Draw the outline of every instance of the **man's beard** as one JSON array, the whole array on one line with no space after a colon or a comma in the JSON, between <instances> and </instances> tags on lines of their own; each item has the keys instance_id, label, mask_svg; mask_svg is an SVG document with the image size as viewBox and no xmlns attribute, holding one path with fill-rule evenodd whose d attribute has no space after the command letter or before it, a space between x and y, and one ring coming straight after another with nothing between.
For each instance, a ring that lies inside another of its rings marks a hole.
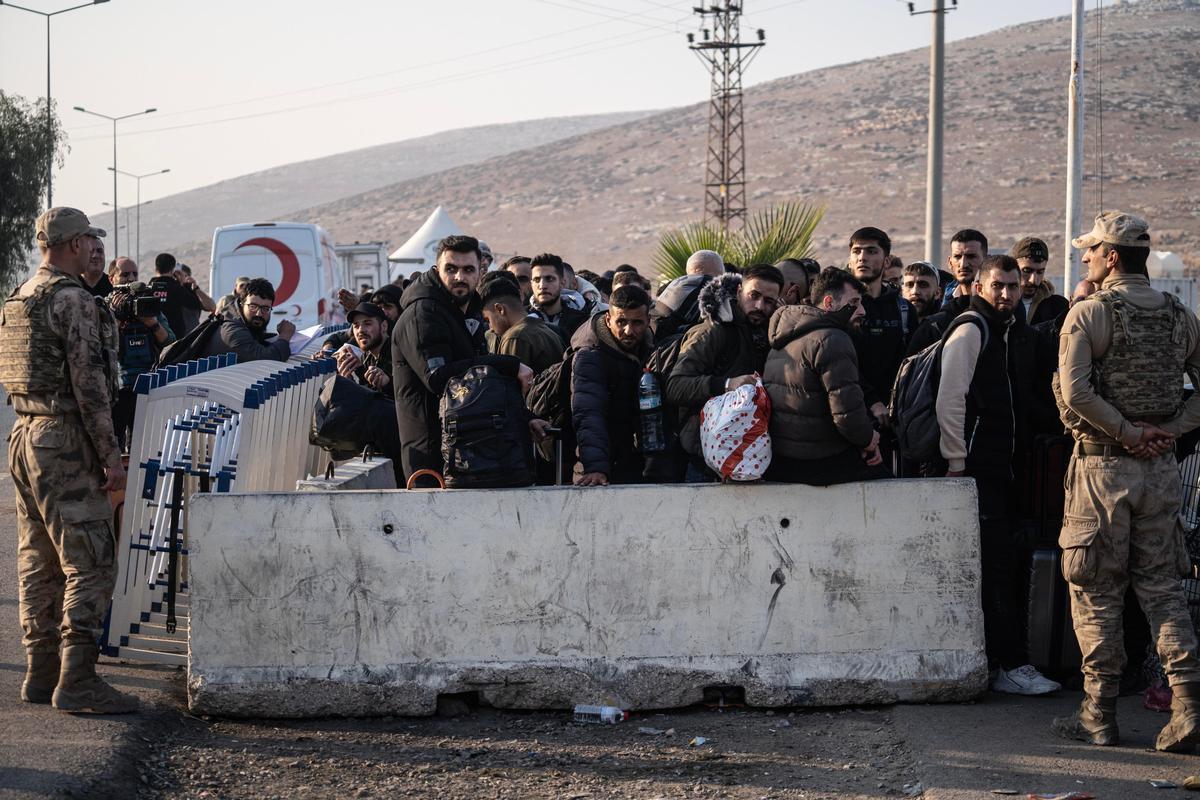
<instances>
[{"instance_id":1,"label":"man's beard","mask_svg":"<svg viewBox=\"0 0 1200 800\"><path fill-rule=\"evenodd\" d=\"M266 326L266 321L260 317L253 317L245 320L247 327L253 330L265 330Z\"/></svg>"},{"instance_id":2,"label":"man's beard","mask_svg":"<svg viewBox=\"0 0 1200 800\"><path fill-rule=\"evenodd\" d=\"M365 343L356 337L356 343L358 344L359 348L365 351L373 351L381 345L382 341L382 334L377 334L371 339Z\"/></svg>"},{"instance_id":3,"label":"man's beard","mask_svg":"<svg viewBox=\"0 0 1200 800\"><path fill-rule=\"evenodd\" d=\"M538 294L533 295L535 305L540 308L552 305L561 298L561 291L558 295Z\"/></svg>"}]
</instances>

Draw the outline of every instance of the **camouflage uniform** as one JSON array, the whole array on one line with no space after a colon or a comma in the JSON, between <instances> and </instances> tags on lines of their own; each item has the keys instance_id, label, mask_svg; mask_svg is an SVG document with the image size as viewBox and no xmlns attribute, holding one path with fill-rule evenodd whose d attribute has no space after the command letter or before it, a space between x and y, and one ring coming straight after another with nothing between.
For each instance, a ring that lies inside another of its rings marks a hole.
<instances>
[{"instance_id":1,"label":"camouflage uniform","mask_svg":"<svg viewBox=\"0 0 1200 800\"><path fill-rule=\"evenodd\" d=\"M85 670L93 680L97 643L116 577L116 540L111 507L103 487L105 468L120 468L121 460L112 425L111 406L117 373L115 322L76 278L47 263L9 297L0 313L0 379L18 416L10 437L9 467L16 490L18 533L19 612L31 667L23 692L27 701L47 702L56 684L59 646L63 648L62 678L67 679L67 662L91 661Z\"/></svg>"},{"instance_id":2,"label":"camouflage uniform","mask_svg":"<svg viewBox=\"0 0 1200 800\"><path fill-rule=\"evenodd\" d=\"M1200 424L1200 398L1182 402L1182 373L1200 373L1200 321L1172 296L1151 289L1148 277L1114 271L1104 280L1101 291L1070 309L1061 332L1059 370L1053 384L1062 419L1077 440L1066 478L1066 503L1060 541L1063 573L1070 586L1073 622L1081 650L1086 700L1078 715L1055 722L1057 732L1101 744L1116 743L1115 703L1125 660L1122 619L1126 590L1131 584L1149 621L1165 671L1177 694L1200 682L1197 641L1179 578L1191 568L1179 516L1181 487L1174 453L1146 459L1133 458L1125 449L1137 445L1142 433L1136 422L1157 425L1178 437Z\"/></svg>"}]
</instances>

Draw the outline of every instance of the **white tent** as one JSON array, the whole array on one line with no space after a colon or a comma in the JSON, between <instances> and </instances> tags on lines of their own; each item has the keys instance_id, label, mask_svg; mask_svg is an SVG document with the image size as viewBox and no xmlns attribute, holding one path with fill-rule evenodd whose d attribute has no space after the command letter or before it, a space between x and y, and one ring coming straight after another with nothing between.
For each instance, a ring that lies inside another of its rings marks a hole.
<instances>
[{"instance_id":1,"label":"white tent","mask_svg":"<svg viewBox=\"0 0 1200 800\"><path fill-rule=\"evenodd\" d=\"M1173 252L1167 251L1151 251L1147 264L1149 276L1153 278L1179 278L1185 276L1185 266L1180 256Z\"/></svg>"},{"instance_id":2,"label":"white tent","mask_svg":"<svg viewBox=\"0 0 1200 800\"><path fill-rule=\"evenodd\" d=\"M461 235L463 231L439 205L422 225L408 240L389 255L388 260L391 267L391 281L406 275L415 270L422 270L435 264L437 244L442 238L452 235Z\"/></svg>"}]
</instances>

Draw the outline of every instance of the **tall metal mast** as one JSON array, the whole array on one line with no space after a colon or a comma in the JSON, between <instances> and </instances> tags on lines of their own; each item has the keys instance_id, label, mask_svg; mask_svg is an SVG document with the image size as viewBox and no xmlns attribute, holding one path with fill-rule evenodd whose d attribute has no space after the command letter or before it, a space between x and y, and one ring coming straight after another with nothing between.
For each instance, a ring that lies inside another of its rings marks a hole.
<instances>
[{"instance_id":1,"label":"tall metal mast","mask_svg":"<svg viewBox=\"0 0 1200 800\"><path fill-rule=\"evenodd\" d=\"M758 28L756 42L740 42L740 19L743 3L730 1L723 4L693 7L693 12L700 18L700 41L696 41L696 34L687 34L689 47L709 67L711 74L711 91L705 176L705 197L704 220L717 222L726 231L735 220L743 223L746 215L746 176L742 79L744 70L765 43L765 31Z\"/></svg>"}]
</instances>

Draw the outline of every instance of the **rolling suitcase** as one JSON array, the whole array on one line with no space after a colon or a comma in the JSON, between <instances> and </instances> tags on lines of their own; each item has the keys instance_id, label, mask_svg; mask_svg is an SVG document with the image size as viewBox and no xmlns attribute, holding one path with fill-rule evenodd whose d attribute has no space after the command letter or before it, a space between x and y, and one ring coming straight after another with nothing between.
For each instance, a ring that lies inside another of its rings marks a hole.
<instances>
[{"instance_id":1,"label":"rolling suitcase","mask_svg":"<svg viewBox=\"0 0 1200 800\"><path fill-rule=\"evenodd\" d=\"M1046 675L1059 680L1077 675L1082 660L1073 627L1068 586L1061 573L1061 551L1056 547L1037 548L1033 551L1030 564L1027 621L1027 646L1030 663Z\"/></svg>"}]
</instances>

